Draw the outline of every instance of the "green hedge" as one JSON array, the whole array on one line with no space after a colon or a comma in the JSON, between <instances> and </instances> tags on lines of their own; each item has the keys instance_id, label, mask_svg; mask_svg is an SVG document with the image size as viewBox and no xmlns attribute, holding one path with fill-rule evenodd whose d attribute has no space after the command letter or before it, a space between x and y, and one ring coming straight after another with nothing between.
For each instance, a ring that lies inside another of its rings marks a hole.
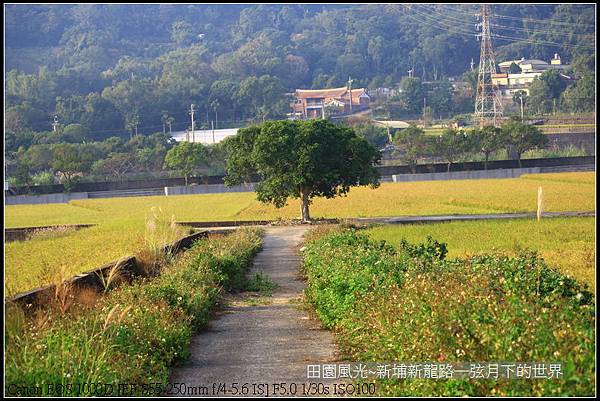
<instances>
[{"instance_id":1,"label":"green hedge","mask_svg":"<svg viewBox=\"0 0 600 401\"><path fill-rule=\"evenodd\" d=\"M222 290L241 288L245 274L252 264L253 256L261 246L260 231L253 229L241 229L225 237L200 240L171 266L165 268L160 276L117 288L101 299L92 308L75 307L65 313L50 310L33 319L25 317L19 309L10 310L7 316L5 359L5 388L9 396L9 384L46 387L45 384L122 383L168 383L170 365L189 356L187 349L193 333L205 327Z\"/></svg>"},{"instance_id":2,"label":"green hedge","mask_svg":"<svg viewBox=\"0 0 600 401\"><path fill-rule=\"evenodd\" d=\"M595 385L595 307L592 296L585 287L548 266L534 253L526 252L513 259L499 254L473 257L463 260L446 260L447 247L430 238L426 244L414 245L403 241L397 249L383 242L376 242L353 230L335 230L330 233L310 241L305 249L303 270L307 278L306 298L315 308L324 325L335 330L342 353L348 360L358 362L558 362L562 364L563 378L559 380L395 380L380 381L378 395L413 396L464 395L478 396L501 395L520 396L577 395L593 396Z\"/></svg>"}]
</instances>

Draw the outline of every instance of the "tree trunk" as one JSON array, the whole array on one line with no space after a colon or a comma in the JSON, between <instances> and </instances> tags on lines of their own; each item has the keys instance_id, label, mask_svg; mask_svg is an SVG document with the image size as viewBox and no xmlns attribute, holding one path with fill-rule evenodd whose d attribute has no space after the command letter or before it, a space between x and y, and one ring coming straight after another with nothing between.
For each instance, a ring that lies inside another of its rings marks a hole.
<instances>
[{"instance_id":1,"label":"tree trunk","mask_svg":"<svg viewBox=\"0 0 600 401\"><path fill-rule=\"evenodd\" d=\"M489 153L486 152L485 154L484 169L485 170L487 170L487 166L489 157Z\"/></svg>"},{"instance_id":2,"label":"tree trunk","mask_svg":"<svg viewBox=\"0 0 600 401\"><path fill-rule=\"evenodd\" d=\"M187 173L184 177L185 183L186 188L188 185L188 178Z\"/></svg>"},{"instance_id":3,"label":"tree trunk","mask_svg":"<svg viewBox=\"0 0 600 401\"><path fill-rule=\"evenodd\" d=\"M309 207L309 192L307 188L303 188L300 192L301 192L301 205L302 223L309 223L311 219L310 220Z\"/></svg>"},{"instance_id":4,"label":"tree trunk","mask_svg":"<svg viewBox=\"0 0 600 401\"><path fill-rule=\"evenodd\" d=\"M447 171L449 174L451 166L452 162L448 162L447 167Z\"/></svg>"}]
</instances>

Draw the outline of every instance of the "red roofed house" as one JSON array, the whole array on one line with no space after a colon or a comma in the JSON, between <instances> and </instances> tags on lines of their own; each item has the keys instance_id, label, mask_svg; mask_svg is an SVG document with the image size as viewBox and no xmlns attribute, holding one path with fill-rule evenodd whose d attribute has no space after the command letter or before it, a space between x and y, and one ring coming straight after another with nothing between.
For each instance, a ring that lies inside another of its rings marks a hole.
<instances>
[{"instance_id":1,"label":"red roofed house","mask_svg":"<svg viewBox=\"0 0 600 401\"><path fill-rule=\"evenodd\" d=\"M340 114L345 114L364 109L368 106L370 99L364 88L356 89L349 91L347 87L340 87L340 88L313 90L305 90L297 89L294 93L294 100L291 106L294 116L302 118L315 118L324 117L326 108L334 108L338 109Z\"/></svg>"}]
</instances>

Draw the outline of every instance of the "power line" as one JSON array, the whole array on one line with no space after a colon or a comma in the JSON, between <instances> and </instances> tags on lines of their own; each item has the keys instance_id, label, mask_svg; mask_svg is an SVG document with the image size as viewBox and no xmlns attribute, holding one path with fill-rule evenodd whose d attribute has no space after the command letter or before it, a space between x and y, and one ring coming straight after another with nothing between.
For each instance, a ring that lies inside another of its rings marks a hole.
<instances>
[{"instance_id":1,"label":"power line","mask_svg":"<svg viewBox=\"0 0 600 401\"><path fill-rule=\"evenodd\" d=\"M566 26L584 27L596 29L595 25L578 23L562 21L556 21L551 19L543 20L535 19L528 17L516 17L506 16L498 14L491 15L495 18L518 21L523 22L545 24L547 25L550 24Z\"/></svg>"},{"instance_id":2,"label":"power line","mask_svg":"<svg viewBox=\"0 0 600 401\"><path fill-rule=\"evenodd\" d=\"M414 7L412 10L418 15L426 19L436 26L441 25L449 29L448 30L455 33L461 33L473 36L477 36L477 34L467 28L465 31L461 26L460 29L455 25L449 25L443 22L443 19L437 19L426 12L422 12L419 8Z\"/></svg>"},{"instance_id":3,"label":"power line","mask_svg":"<svg viewBox=\"0 0 600 401\"><path fill-rule=\"evenodd\" d=\"M452 29L450 28L456 28L456 26L448 26L444 24L440 23L440 21L436 20L432 20L430 16L425 14L422 14L414 9L412 9L415 13L421 17L427 19L424 21L417 18L409 13L408 16L420 23L435 28L445 31L465 36L473 37L477 37L477 34L471 31L467 31Z\"/></svg>"},{"instance_id":4,"label":"power line","mask_svg":"<svg viewBox=\"0 0 600 401\"><path fill-rule=\"evenodd\" d=\"M584 44L574 45L567 44L554 42L523 38L518 38L497 34L493 34L492 37L499 39L508 39L514 42L524 42L549 46L572 48L582 47L590 49L594 49L594 46Z\"/></svg>"},{"instance_id":5,"label":"power line","mask_svg":"<svg viewBox=\"0 0 600 401\"><path fill-rule=\"evenodd\" d=\"M459 23L470 23L470 21L465 21L465 19L471 19L473 23L475 19L474 17L479 14L470 14L472 13L458 15L457 13L453 16L445 11L446 10L442 11L438 9L433 8L429 8L424 5L420 5L426 10L424 10L427 14L431 14L435 17L439 17L449 21L453 21Z\"/></svg>"},{"instance_id":6,"label":"power line","mask_svg":"<svg viewBox=\"0 0 600 401\"><path fill-rule=\"evenodd\" d=\"M575 36L583 38L587 40L596 37L592 34L563 32L558 30L546 30L537 28L527 29L522 28L490 23L491 27L497 28L502 31L505 30L511 30L527 32L533 35L538 34L551 34L558 35L562 34L570 36ZM439 9L430 8L420 5L427 11L425 11L430 17L428 18L439 18L443 20L446 20L457 23L467 23L469 22L464 20L467 15L472 16L471 12L467 14L461 14L460 17L456 14L454 16L450 13L442 14Z\"/></svg>"},{"instance_id":7,"label":"power line","mask_svg":"<svg viewBox=\"0 0 600 401\"><path fill-rule=\"evenodd\" d=\"M546 40L542 40L529 38L518 38L500 34L492 34L491 37L497 39L516 42L516 41L549 46L572 48L582 47L591 48L589 45L574 45L563 43L559 43ZM434 11L429 11L432 16L420 12L413 8L413 11L422 17L427 19L430 23L420 20L419 22L428 24L428 25L434 22L436 23L435 27L439 29L458 34L472 36L479 36L476 34L468 33L462 30L458 31L455 26L451 27L455 29L449 29L448 25L442 23L436 19L437 15ZM532 32L532 34L541 33L543 32ZM440 19L446 18L443 16L439 16ZM493 26L495 25L491 24L489 25Z\"/></svg>"},{"instance_id":8,"label":"power line","mask_svg":"<svg viewBox=\"0 0 600 401\"><path fill-rule=\"evenodd\" d=\"M534 29L528 29L508 26L495 24L490 24L491 26L496 28L499 30L510 30L527 32L531 34L535 34L556 35L560 35L561 33L568 36L578 36L588 38L590 39L596 36L592 34L574 33L568 32L563 32L555 30L549 31Z\"/></svg>"},{"instance_id":9,"label":"power line","mask_svg":"<svg viewBox=\"0 0 600 401\"><path fill-rule=\"evenodd\" d=\"M470 12L464 9L456 9L452 8L449 4L439 4L440 8L435 8L433 7L427 9L429 10L441 12L441 8L443 7L445 9L443 10L444 14L442 15L446 15L449 11L454 13L454 17L467 18L474 18L479 17L480 13L478 12ZM421 4L422 7L427 8L425 4Z\"/></svg>"}]
</instances>

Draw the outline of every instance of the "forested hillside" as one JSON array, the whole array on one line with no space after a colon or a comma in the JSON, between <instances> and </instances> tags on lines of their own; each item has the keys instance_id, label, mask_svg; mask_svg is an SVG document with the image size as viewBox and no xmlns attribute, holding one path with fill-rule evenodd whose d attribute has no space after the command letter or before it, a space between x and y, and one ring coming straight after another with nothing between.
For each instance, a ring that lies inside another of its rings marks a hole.
<instances>
[{"instance_id":1,"label":"forested hillside","mask_svg":"<svg viewBox=\"0 0 600 401\"><path fill-rule=\"evenodd\" d=\"M246 120L283 117L289 110L285 93L297 88L341 87L351 76L356 87L397 87L408 70L424 81L441 81L460 76L470 70L471 59L478 65L477 5L158 5L83 5L5 5L5 100L6 131L14 135L29 131L50 131L53 116L57 115L62 126L78 122L88 129L90 139L102 139L118 131L140 129L142 133L160 132L168 121L176 129L187 128L189 104L196 103L201 126L214 118L223 126ZM492 20L494 49L498 60L526 57L548 60L558 52L566 63L584 64L593 71L595 22L594 5L494 5Z\"/></svg>"}]
</instances>

